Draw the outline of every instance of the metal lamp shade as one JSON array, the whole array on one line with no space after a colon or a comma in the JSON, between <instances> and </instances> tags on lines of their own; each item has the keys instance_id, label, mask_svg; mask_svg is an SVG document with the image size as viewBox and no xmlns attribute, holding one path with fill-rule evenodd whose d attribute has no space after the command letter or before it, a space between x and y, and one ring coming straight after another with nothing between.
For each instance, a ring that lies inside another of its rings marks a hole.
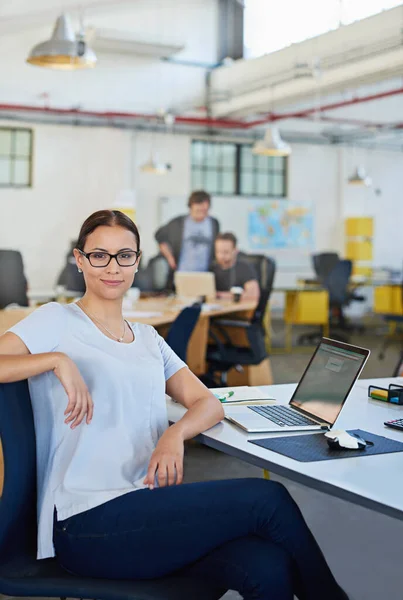
<instances>
[{"instance_id":1,"label":"metal lamp shade","mask_svg":"<svg viewBox=\"0 0 403 600\"><path fill-rule=\"evenodd\" d=\"M371 186L372 182L371 178L367 176L365 169L362 167L358 167L354 173L351 177L349 177L348 182L350 185L363 186L367 186L365 187Z\"/></svg>"},{"instance_id":2,"label":"metal lamp shade","mask_svg":"<svg viewBox=\"0 0 403 600\"><path fill-rule=\"evenodd\" d=\"M168 172L167 164L159 163L152 155L149 160L140 167L140 170L145 173L153 174L158 175L164 175Z\"/></svg>"},{"instance_id":3,"label":"metal lamp shade","mask_svg":"<svg viewBox=\"0 0 403 600\"><path fill-rule=\"evenodd\" d=\"M267 129L263 140L256 141L253 147L252 151L254 154L270 156L289 156L291 153L291 146L282 139L278 130L276 127L271 127Z\"/></svg>"},{"instance_id":4,"label":"metal lamp shade","mask_svg":"<svg viewBox=\"0 0 403 600\"><path fill-rule=\"evenodd\" d=\"M82 38L77 39L67 16L63 14L57 19L51 39L47 41L37 44L31 51L27 61L30 64L47 68L70 70L95 67L97 59L95 53L90 49Z\"/></svg>"}]
</instances>

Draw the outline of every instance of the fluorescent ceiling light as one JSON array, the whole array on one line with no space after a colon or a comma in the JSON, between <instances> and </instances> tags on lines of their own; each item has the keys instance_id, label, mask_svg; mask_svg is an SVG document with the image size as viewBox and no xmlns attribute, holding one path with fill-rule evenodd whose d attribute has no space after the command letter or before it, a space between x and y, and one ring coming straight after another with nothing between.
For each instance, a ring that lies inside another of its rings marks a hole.
<instances>
[{"instance_id":1,"label":"fluorescent ceiling light","mask_svg":"<svg viewBox=\"0 0 403 600\"><path fill-rule=\"evenodd\" d=\"M183 50L184 44L171 44L154 41L141 40L133 36L133 34L116 30L100 29L96 29L92 31L93 38L92 45L97 51L111 53L128 54L153 57L158 58L163 58L171 56Z\"/></svg>"},{"instance_id":2,"label":"fluorescent ceiling light","mask_svg":"<svg viewBox=\"0 0 403 600\"><path fill-rule=\"evenodd\" d=\"M372 184L372 180L371 178L367 176L365 169L362 167L358 167L352 176L349 177L348 182L349 184L359 186L364 186L368 187Z\"/></svg>"},{"instance_id":3,"label":"fluorescent ceiling light","mask_svg":"<svg viewBox=\"0 0 403 600\"><path fill-rule=\"evenodd\" d=\"M287 156L291 154L291 149L290 145L283 141L278 130L276 127L269 127L266 131L265 135L263 140L256 141L253 147L252 151L254 154L272 156Z\"/></svg>"},{"instance_id":4,"label":"fluorescent ceiling light","mask_svg":"<svg viewBox=\"0 0 403 600\"><path fill-rule=\"evenodd\" d=\"M88 46L82 35L76 37L69 19L67 15L63 14L57 19L52 36L50 40L37 44L31 51L27 60L28 63L36 66L64 70L73 70L94 67L97 61L95 53Z\"/></svg>"}]
</instances>

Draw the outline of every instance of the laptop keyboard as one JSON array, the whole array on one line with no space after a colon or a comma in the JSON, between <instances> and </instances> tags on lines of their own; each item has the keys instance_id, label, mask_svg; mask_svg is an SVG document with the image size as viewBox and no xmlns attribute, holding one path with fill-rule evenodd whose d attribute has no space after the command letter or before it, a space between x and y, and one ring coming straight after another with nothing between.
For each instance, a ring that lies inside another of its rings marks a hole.
<instances>
[{"instance_id":1,"label":"laptop keyboard","mask_svg":"<svg viewBox=\"0 0 403 600\"><path fill-rule=\"evenodd\" d=\"M248 408L278 425L286 427L289 426L294 426L317 425L316 422L292 409L288 406L276 405L271 406L248 406Z\"/></svg>"}]
</instances>

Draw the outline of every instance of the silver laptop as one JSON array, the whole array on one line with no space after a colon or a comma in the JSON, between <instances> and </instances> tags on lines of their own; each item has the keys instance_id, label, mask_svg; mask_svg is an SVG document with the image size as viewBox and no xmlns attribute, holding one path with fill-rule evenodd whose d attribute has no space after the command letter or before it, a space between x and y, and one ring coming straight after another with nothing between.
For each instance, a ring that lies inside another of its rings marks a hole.
<instances>
[{"instance_id":1,"label":"silver laptop","mask_svg":"<svg viewBox=\"0 0 403 600\"><path fill-rule=\"evenodd\" d=\"M206 296L207 301L214 301L216 298L216 289L214 272L192 272L176 271L174 274L174 281L177 295L181 297L191 297Z\"/></svg>"},{"instance_id":2,"label":"silver laptop","mask_svg":"<svg viewBox=\"0 0 403 600\"><path fill-rule=\"evenodd\" d=\"M330 339L323 338L314 353L288 405L277 404L260 406L260 405L231 407L225 409L225 417L229 420L248 432L307 431L331 428L340 412L353 386L360 374L370 354L369 350L354 346Z\"/></svg>"}]
</instances>

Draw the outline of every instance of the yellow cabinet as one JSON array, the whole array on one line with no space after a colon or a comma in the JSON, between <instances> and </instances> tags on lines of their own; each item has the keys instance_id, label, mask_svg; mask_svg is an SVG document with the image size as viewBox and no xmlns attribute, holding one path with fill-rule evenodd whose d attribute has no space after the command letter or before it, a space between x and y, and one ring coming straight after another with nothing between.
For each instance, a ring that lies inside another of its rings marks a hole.
<instances>
[{"instance_id":1,"label":"yellow cabinet","mask_svg":"<svg viewBox=\"0 0 403 600\"><path fill-rule=\"evenodd\" d=\"M286 328L286 350L290 352L292 349L292 325L314 325L323 327L323 333L326 338L329 334L329 300L328 291L321 289L313 289L309 290L288 290L286 293L286 299L284 317Z\"/></svg>"},{"instance_id":2,"label":"yellow cabinet","mask_svg":"<svg viewBox=\"0 0 403 600\"><path fill-rule=\"evenodd\" d=\"M395 285L388 285L376 287L374 293L374 312L378 314L384 314L401 316L403 312L402 291L401 284Z\"/></svg>"},{"instance_id":3,"label":"yellow cabinet","mask_svg":"<svg viewBox=\"0 0 403 600\"><path fill-rule=\"evenodd\" d=\"M372 273L373 247L372 240L374 232L374 219L371 217L353 217L345 219L345 257L353 262L353 275L366 276L370 277Z\"/></svg>"}]
</instances>

